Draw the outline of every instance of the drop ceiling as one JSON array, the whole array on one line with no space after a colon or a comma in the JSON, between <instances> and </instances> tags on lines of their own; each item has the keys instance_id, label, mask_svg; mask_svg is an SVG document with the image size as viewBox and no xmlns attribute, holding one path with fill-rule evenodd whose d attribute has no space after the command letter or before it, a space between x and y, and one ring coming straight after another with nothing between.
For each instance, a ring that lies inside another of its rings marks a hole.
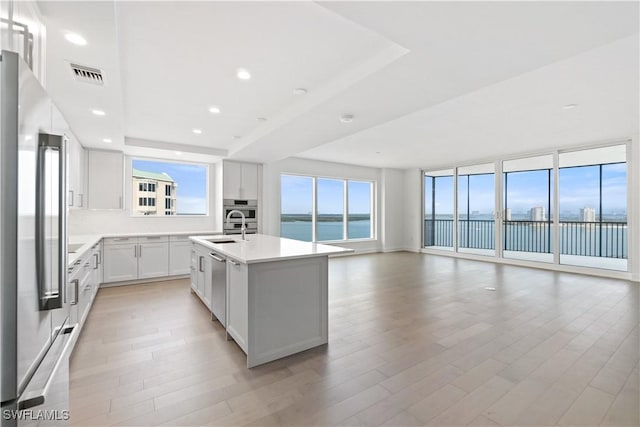
<instances>
[{"instance_id":1,"label":"drop ceiling","mask_svg":"<svg viewBox=\"0 0 640 427\"><path fill-rule=\"evenodd\" d=\"M292 156L380 167L427 167L540 149L627 137L638 133L638 2L376 2L39 2L47 27L47 87L80 141L90 147L120 149L142 155L175 157L177 150L208 162L224 156L247 161L269 162ZM98 86L74 81L69 62L103 70L106 85ZM72 46L63 36L70 31L84 35L87 46ZM251 80L239 80L235 73L240 66L250 71ZM96 107L108 113L102 118L89 112ZM355 116L350 124L338 119L346 113ZM307 88L307 95L294 95L295 88ZM210 106L219 106L220 114L210 114ZM579 106L569 111L561 106L574 103Z\"/></svg>"}]
</instances>

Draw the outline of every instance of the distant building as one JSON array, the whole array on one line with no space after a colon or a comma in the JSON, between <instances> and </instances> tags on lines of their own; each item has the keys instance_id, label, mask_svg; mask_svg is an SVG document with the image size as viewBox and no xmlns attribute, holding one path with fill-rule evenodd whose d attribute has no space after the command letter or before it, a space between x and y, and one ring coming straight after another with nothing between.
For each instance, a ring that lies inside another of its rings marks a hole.
<instances>
[{"instance_id":1,"label":"distant building","mask_svg":"<svg viewBox=\"0 0 640 427\"><path fill-rule=\"evenodd\" d=\"M589 207L585 207L580 209L580 218L581 216L583 222L596 222L596 212L594 208Z\"/></svg>"},{"instance_id":2,"label":"distant building","mask_svg":"<svg viewBox=\"0 0 640 427\"><path fill-rule=\"evenodd\" d=\"M512 209L510 208L506 208L504 212L505 215L504 216L506 221L511 221L512 217Z\"/></svg>"},{"instance_id":3,"label":"distant building","mask_svg":"<svg viewBox=\"0 0 640 427\"><path fill-rule=\"evenodd\" d=\"M530 211L530 220L533 221L544 221L546 220L545 209L544 207L532 207Z\"/></svg>"},{"instance_id":4,"label":"distant building","mask_svg":"<svg viewBox=\"0 0 640 427\"><path fill-rule=\"evenodd\" d=\"M165 173L156 173L137 170L133 168L132 177L133 209L137 214L144 215L176 215L177 209L176 196L177 198L177 185L169 175Z\"/></svg>"}]
</instances>

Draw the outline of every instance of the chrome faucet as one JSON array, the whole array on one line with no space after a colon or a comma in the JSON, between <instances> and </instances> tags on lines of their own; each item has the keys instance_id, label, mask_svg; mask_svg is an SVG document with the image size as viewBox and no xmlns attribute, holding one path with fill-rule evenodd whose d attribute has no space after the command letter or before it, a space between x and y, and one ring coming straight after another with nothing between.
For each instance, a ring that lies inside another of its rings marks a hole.
<instances>
[{"instance_id":1,"label":"chrome faucet","mask_svg":"<svg viewBox=\"0 0 640 427\"><path fill-rule=\"evenodd\" d=\"M246 240L245 234L246 232L246 221L244 213L238 210L231 210L227 215L226 219L226 223L229 224L231 215L235 213L236 213L240 214L242 218L241 235L242 240Z\"/></svg>"}]
</instances>

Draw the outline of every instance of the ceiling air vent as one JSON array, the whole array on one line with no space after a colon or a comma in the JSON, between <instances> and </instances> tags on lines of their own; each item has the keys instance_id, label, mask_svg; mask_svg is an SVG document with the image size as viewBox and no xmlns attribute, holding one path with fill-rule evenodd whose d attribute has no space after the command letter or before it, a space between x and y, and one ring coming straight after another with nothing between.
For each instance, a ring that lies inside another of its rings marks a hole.
<instances>
[{"instance_id":1,"label":"ceiling air vent","mask_svg":"<svg viewBox=\"0 0 640 427\"><path fill-rule=\"evenodd\" d=\"M94 68L84 66L71 63L70 65L72 70L73 75L76 81L87 83L98 85L104 85L104 76L101 70Z\"/></svg>"}]
</instances>

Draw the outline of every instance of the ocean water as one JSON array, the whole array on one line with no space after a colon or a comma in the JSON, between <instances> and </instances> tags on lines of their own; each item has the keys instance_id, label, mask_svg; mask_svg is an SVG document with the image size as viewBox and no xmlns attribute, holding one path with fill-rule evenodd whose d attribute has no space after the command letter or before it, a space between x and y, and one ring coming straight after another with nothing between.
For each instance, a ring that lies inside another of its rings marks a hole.
<instances>
[{"instance_id":1,"label":"ocean water","mask_svg":"<svg viewBox=\"0 0 640 427\"><path fill-rule=\"evenodd\" d=\"M309 221L281 221L281 237L305 241L312 241L312 223ZM317 223L318 236L318 241L342 240L343 236L343 223L340 221L330 221L322 222ZM350 239L366 238L370 238L370 220L353 220L348 222L348 235Z\"/></svg>"}]
</instances>

